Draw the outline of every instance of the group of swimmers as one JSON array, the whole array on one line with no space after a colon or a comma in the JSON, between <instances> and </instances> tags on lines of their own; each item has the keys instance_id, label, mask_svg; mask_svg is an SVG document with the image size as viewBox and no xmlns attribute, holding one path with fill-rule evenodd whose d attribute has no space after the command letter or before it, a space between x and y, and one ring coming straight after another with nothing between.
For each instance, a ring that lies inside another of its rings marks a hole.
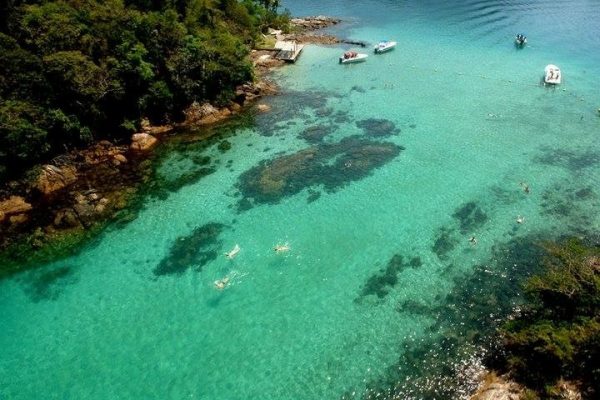
<instances>
[{"instance_id":1,"label":"group of swimmers","mask_svg":"<svg viewBox=\"0 0 600 400\"><path fill-rule=\"evenodd\" d=\"M231 277L227 276L223 278L215 281L214 285L216 289L221 290L225 289L229 285ZM276 244L273 248L276 254L287 252L291 250L288 242L281 244ZM229 259L235 258L241 249L237 243L232 250L223 254ZM520 182L519 184L525 193L528 194L530 193L530 188L528 184L524 182ZM525 217L518 214L516 221L517 223L521 224L525 222ZM478 244L477 239L474 235L469 238L469 242L473 245Z\"/></svg>"},{"instance_id":2,"label":"group of swimmers","mask_svg":"<svg viewBox=\"0 0 600 400\"><path fill-rule=\"evenodd\" d=\"M224 278L214 281L214 285L216 289L221 290L225 289L229 284L231 280L229 276L225 276ZM287 243L281 244L276 244L273 248L276 254L287 252L291 250L289 243L285 242ZM241 249L237 243L233 249L228 252L224 253L225 257L231 260L237 256Z\"/></svg>"}]
</instances>

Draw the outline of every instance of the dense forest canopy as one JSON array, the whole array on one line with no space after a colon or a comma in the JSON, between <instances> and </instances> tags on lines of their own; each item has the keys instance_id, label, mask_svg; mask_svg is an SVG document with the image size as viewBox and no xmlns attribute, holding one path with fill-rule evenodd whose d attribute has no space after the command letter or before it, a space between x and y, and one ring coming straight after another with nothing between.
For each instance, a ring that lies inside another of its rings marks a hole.
<instances>
[{"instance_id":1,"label":"dense forest canopy","mask_svg":"<svg viewBox=\"0 0 600 400\"><path fill-rule=\"evenodd\" d=\"M502 330L506 366L516 378L538 392L540 398L559 398L560 379L568 379L579 384L584 399L597 399L600 391L600 247L597 243L593 245L584 245L580 240L572 239L563 243L549 243L544 246L548 252L544 272L531 278L524 287L528 301L527 306L523 313L507 323ZM533 395L529 398L539 398Z\"/></svg>"},{"instance_id":2,"label":"dense forest canopy","mask_svg":"<svg viewBox=\"0 0 600 400\"><path fill-rule=\"evenodd\" d=\"M277 16L278 0L63 0L57 1L3 0L0 4L0 181L15 175L32 165L75 146L80 146L100 138L126 138L137 128L142 117L147 117L156 123L180 118L182 110L196 100L224 103L230 99L236 85L252 79L253 70L247 56L253 43L266 28L284 23L285 17Z\"/></svg>"}]
</instances>

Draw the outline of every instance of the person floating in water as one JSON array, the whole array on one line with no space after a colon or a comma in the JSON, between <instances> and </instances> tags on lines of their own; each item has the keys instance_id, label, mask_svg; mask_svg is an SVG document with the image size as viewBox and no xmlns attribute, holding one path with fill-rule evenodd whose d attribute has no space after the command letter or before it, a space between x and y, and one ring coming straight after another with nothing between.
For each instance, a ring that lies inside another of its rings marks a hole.
<instances>
[{"instance_id":1,"label":"person floating in water","mask_svg":"<svg viewBox=\"0 0 600 400\"><path fill-rule=\"evenodd\" d=\"M229 284L230 279L227 276L223 278L215 281L214 284L215 288L219 290L222 290L226 288Z\"/></svg>"},{"instance_id":2,"label":"person floating in water","mask_svg":"<svg viewBox=\"0 0 600 400\"><path fill-rule=\"evenodd\" d=\"M289 251L290 249L290 247L288 243L287 242L284 244L277 244L273 249L276 253L280 253Z\"/></svg>"},{"instance_id":3,"label":"person floating in water","mask_svg":"<svg viewBox=\"0 0 600 400\"><path fill-rule=\"evenodd\" d=\"M477 240L475 236L473 236L469 238L469 242L473 245L476 245L477 244Z\"/></svg>"},{"instance_id":4,"label":"person floating in water","mask_svg":"<svg viewBox=\"0 0 600 400\"><path fill-rule=\"evenodd\" d=\"M224 253L224 254L228 259L232 259L236 257L240 250L240 248L238 244L236 244L232 250L228 252Z\"/></svg>"},{"instance_id":5,"label":"person floating in water","mask_svg":"<svg viewBox=\"0 0 600 400\"><path fill-rule=\"evenodd\" d=\"M524 182L521 182L520 185L523 189L523 191L527 194L531 193L530 192L530 189L528 184Z\"/></svg>"}]
</instances>

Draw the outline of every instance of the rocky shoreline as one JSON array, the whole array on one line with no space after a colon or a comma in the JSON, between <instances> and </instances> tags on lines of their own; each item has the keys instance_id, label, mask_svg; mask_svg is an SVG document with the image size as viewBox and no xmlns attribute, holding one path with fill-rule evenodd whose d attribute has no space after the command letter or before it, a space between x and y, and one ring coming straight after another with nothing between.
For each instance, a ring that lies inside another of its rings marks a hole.
<instances>
[{"instance_id":1,"label":"rocky shoreline","mask_svg":"<svg viewBox=\"0 0 600 400\"><path fill-rule=\"evenodd\" d=\"M149 175L149 159L154 148L163 140L183 129L213 125L241 112L256 102L260 97L276 93L276 85L264 78L255 83L248 83L237 88L235 100L225 107L218 108L208 103L191 105L185 112L186 120L176 125L152 126L146 121L142 121L142 131L133 134L129 144L118 145L105 140L96 143L86 149L72 151L55 158L48 163L30 170L24 178L6 183L0 190L0 277L28 267L30 259L20 256L30 252L63 243L70 246L89 231L99 227L110 220L127 218L124 211L138 187Z\"/></svg>"},{"instance_id":2,"label":"rocky shoreline","mask_svg":"<svg viewBox=\"0 0 600 400\"><path fill-rule=\"evenodd\" d=\"M507 374L501 374L494 371L487 371L483 376L479 387L469 400L515 400L536 399L539 398L529 390L516 382ZM558 392L556 398L567 400L582 400L581 394L573 383L566 381L562 381L556 388Z\"/></svg>"},{"instance_id":3,"label":"rocky shoreline","mask_svg":"<svg viewBox=\"0 0 600 400\"><path fill-rule=\"evenodd\" d=\"M255 104L260 97L277 94L277 85L268 78L270 71L286 64L274 58L272 53L253 49L251 56L257 77L256 82L249 82L236 88L235 97L227 106L217 107L208 103L200 104L194 103L184 112L185 118L183 122L160 126L152 126L146 121L142 121L142 130L132 135L130 144L116 144L105 140L95 143L86 149L71 151L29 171L22 179L8 182L0 188L0 261L3 266L0 270L0 276L10 274L28 266L33 261L27 254L34 250L41 253L44 248L75 247L79 240L95 229L99 229L110 220L129 220L134 218L127 214L126 208L139 185L149 175L149 158L154 148L171 135L182 129L213 125L223 121ZM294 33L284 36L289 40L300 40L304 43L332 44L339 43L336 38L319 34L313 31L337 24L340 20L322 16L292 19ZM261 112L269 111L267 105L258 104L257 109Z\"/></svg>"}]
</instances>

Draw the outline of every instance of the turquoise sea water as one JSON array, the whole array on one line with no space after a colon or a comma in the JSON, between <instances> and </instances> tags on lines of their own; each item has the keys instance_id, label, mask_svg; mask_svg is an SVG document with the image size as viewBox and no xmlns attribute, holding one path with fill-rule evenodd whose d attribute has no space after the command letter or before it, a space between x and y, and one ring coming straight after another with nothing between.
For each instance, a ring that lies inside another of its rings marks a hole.
<instances>
[{"instance_id":1,"label":"turquoise sea water","mask_svg":"<svg viewBox=\"0 0 600 400\"><path fill-rule=\"evenodd\" d=\"M346 22L330 30L337 35L375 43L383 37L399 41L396 50L355 65L337 65L337 57L349 46L307 47L297 63L275 73L283 93L263 101L273 107L270 113L248 115L202 143L193 132L177 138L162 149L156 165L156 184L150 187L135 221L110 229L76 255L0 282L0 399L105 399L110 398L237 399L460 398L473 386L490 329L518 303L518 282L534 270L538 239L599 232L600 129L598 77L600 73L600 3L591 1L378 1L306 0L283 3L296 15L326 14L343 17ZM539 85L545 64L556 63L563 71L563 85L553 88ZM511 40L518 31L528 35L529 46L516 50ZM241 250L233 260L222 255L237 244ZM228 277L229 285L218 291L212 282ZM276 255L274 245L288 243L291 250ZM530 194L524 193L522 182L529 184Z\"/></svg>"}]
</instances>

